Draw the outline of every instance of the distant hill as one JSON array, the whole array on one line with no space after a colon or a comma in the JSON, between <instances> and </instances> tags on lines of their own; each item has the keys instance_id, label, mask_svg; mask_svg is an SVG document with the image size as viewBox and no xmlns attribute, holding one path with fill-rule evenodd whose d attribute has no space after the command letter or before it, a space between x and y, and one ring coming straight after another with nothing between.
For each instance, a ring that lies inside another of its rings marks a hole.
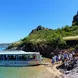
<instances>
[{"instance_id":1,"label":"distant hill","mask_svg":"<svg viewBox=\"0 0 78 78\"><path fill-rule=\"evenodd\" d=\"M0 48L5 48L11 45L11 43L0 43Z\"/></svg>"}]
</instances>

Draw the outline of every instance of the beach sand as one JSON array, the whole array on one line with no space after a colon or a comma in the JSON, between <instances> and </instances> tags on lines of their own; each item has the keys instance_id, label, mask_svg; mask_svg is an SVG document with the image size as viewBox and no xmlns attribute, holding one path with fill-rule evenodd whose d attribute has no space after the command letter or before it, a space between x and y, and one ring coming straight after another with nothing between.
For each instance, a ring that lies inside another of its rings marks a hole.
<instances>
[{"instance_id":1,"label":"beach sand","mask_svg":"<svg viewBox=\"0 0 78 78\"><path fill-rule=\"evenodd\" d=\"M48 65L46 65L44 70L39 74L38 78L61 78L59 77L63 74L58 70L55 68L61 64L56 64L52 65L50 62Z\"/></svg>"},{"instance_id":2,"label":"beach sand","mask_svg":"<svg viewBox=\"0 0 78 78\"><path fill-rule=\"evenodd\" d=\"M49 64L45 66L45 68L42 73L37 77L40 78L78 78L78 66L75 68L67 72L70 72L67 74L64 73L59 71L56 67L62 64L62 63L52 65L50 62Z\"/></svg>"}]
</instances>

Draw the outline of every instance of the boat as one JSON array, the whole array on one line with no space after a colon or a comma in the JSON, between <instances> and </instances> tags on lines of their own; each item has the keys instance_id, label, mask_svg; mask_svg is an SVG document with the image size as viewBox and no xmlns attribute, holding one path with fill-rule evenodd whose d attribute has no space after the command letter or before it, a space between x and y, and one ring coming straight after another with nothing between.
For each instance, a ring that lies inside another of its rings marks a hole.
<instances>
[{"instance_id":1,"label":"boat","mask_svg":"<svg viewBox=\"0 0 78 78\"><path fill-rule=\"evenodd\" d=\"M0 66L21 66L34 65L40 65L42 60L42 57L39 52L32 52L18 51L0 51Z\"/></svg>"}]
</instances>

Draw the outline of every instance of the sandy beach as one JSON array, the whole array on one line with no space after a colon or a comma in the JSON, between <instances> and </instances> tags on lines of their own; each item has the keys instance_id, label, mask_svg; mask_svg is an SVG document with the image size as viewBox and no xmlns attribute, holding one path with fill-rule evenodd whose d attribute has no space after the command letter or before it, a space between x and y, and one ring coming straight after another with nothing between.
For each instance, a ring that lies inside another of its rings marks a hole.
<instances>
[{"instance_id":1,"label":"sandy beach","mask_svg":"<svg viewBox=\"0 0 78 78\"><path fill-rule=\"evenodd\" d=\"M48 65L46 65L44 70L39 74L38 78L59 78L63 75L60 71L55 68L61 64L55 64L53 66L50 62Z\"/></svg>"},{"instance_id":2,"label":"sandy beach","mask_svg":"<svg viewBox=\"0 0 78 78\"><path fill-rule=\"evenodd\" d=\"M52 65L50 62L49 64L45 66L45 68L40 74L38 77L39 78L78 78L78 67L75 68L69 71L59 72L61 71L56 68L56 67L62 64L60 63L61 64L56 64ZM67 74L63 72L65 72L70 72Z\"/></svg>"}]
</instances>

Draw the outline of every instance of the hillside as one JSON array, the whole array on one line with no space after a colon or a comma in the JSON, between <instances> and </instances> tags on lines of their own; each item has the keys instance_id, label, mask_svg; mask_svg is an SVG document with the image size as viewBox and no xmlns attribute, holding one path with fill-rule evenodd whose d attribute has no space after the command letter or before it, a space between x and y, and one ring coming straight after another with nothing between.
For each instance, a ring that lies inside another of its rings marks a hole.
<instances>
[{"instance_id":1,"label":"hillside","mask_svg":"<svg viewBox=\"0 0 78 78\"><path fill-rule=\"evenodd\" d=\"M61 28L55 29L56 30L52 29L46 28L40 25L36 28L32 30L28 36L14 43L11 43L13 44L9 46L6 50L23 50L29 52L29 51L33 52L31 51L37 52L39 51L43 56L50 57L55 54L57 54L63 50L67 51L66 50L70 52L70 51L78 48L78 11L77 14L73 17L72 26L69 26L67 25Z\"/></svg>"},{"instance_id":2,"label":"hillside","mask_svg":"<svg viewBox=\"0 0 78 78\"><path fill-rule=\"evenodd\" d=\"M21 40L23 41L28 40L30 42L35 43L42 42L46 42L51 40L56 37L62 37L73 36L77 36L78 34L78 26L70 26L72 27L68 26L62 27L61 29L59 28L55 30L42 27L43 26L38 26L36 29L32 30L28 37L26 37L23 39Z\"/></svg>"},{"instance_id":3,"label":"hillside","mask_svg":"<svg viewBox=\"0 0 78 78\"><path fill-rule=\"evenodd\" d=\"M76 40L78 40L78 36L77 38L78 32L78 26L67 26L60 28L59 28L55 30L43 27L44 26L38 26L37 28L32 30L28 36L22 39L17 42L14 43L6 49L11 50L15 50L13 49L17 50L15 49L19 50L20 48L20 50L29 51L38 51L43 55L48 57L49 56L50 57L53 52L53 54L57 54L57 53L56 49L60 50L63 49L67 49L71 47L71 48L75 48L77 45L77 44L70 46L72 45L68 42L66 41L69 40L70 40L74 37L68 37L71 36L76 36Z\"/></svg>"}]
</instances>

